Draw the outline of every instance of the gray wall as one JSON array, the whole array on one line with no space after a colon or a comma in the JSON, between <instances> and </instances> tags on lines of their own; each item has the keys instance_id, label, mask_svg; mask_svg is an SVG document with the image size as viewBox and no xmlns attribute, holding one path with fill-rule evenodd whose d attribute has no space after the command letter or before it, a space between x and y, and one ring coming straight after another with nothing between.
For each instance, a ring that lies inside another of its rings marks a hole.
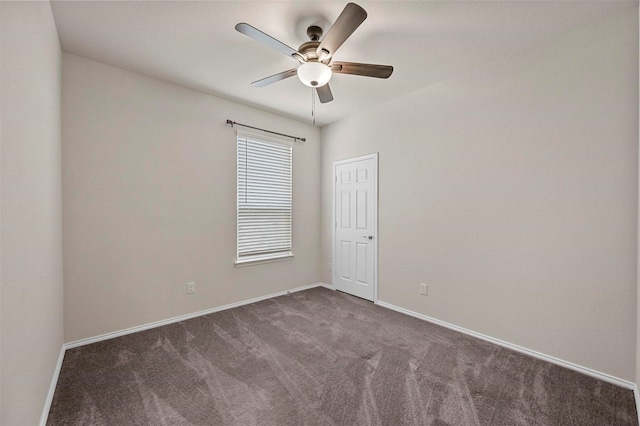
<instances>
[{"instance_id":1,"label":"gray wall","mask_svg":"<svg viewBox=\"0 0 640 426\"><path fill-rule=\"evenodd\" d=\"M638 186L638 12L616 16L566 34L540 49L437 85L323 128L322 135L322 280L330 284L332 175L332 161L379 151L379 300L624 379L635 381L636 327L636 263ZM419 282L429 283L429 296L419 296Z\"/></svg>"},{"instance_id":2,"label":"gray wall","mask_svg":"<svg viewBox=\"0 0 640 426\"><path fill-rule=\"evenodd\" d=\"M320 218L320 157L319 130L310 125L71 55L65 54L63 58L63 184L65 340L69 342L318 282L319 278ZM236 247L236 130L225 125L226 119L308 138L307 142L294 144L294 163L293 260L238 268L234 266ZM196 281L196 293L187 296L184 285Z\"/></svg>"},{"instance_id":3,"label":"gray wall","mask_svg":"<svg viewBox=\"0 0 640 426\"><path fill-rule=\"evenodd\" d=\"M1 2L0 7L0 62L1 184L1 257L0 266L1 306L0 312L1 334L0 372L2 397L0 420L1 425L34 425L38 423L63 341L63 312L61 204L60 129L61 53L49 2Z\"/></svg>"}]
</instances>

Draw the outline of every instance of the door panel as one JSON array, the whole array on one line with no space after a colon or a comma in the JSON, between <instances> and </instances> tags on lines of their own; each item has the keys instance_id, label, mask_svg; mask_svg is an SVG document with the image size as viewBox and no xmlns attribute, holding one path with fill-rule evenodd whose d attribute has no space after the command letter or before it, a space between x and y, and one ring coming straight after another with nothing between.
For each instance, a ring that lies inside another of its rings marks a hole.
<instances>
[{"instance_id":1,"label":"door panel","mask_svg":"<svg viewBox=\"0 0 640 426\"><path fill-rule=\"evenodd\" d=\"M334 259L333 284L337 289L374 302L376 294L377 230L376 218L377 214L377 156L373 155L340 162L334 164L335 188L334 209L335 215Z\"/></svg>"},{"instance_id":2,"label":"door panel","mask_svg":"<svg viewBox=\"0 0 640 426\"><path fill-rule=\"evenodd\" d=\"M350 225L351 211L351 193L348 191L341 191L341 210L340 208L341 213L340 222L341 228L346 229L350 228L351 224Z\"/></svg>"},{"instance_id":3,"label":"door panel","mask_svg":"<svg viewBox=\"0 0 640 426\"><path fill-rule=\"evenodd\" d=\"M367 278L368 274L367 267L368 269L368 244L359 242L356 245L356 255L357 259L356 264L357 269L356 278L356 282L361 285L369 285L369 282Z\"/></svg>"},{"instance_id":4,"label":"door panel","mask_svg":"<svg viewBox=\"0 0 640 426\"><path fill-rule=\"evenodd\" d=\"M351 261L350 263L351 253L351 242L342 240L340 246L340 250L339 257L341 265L345 265L340 269L340 278L343 280L351 281L350 273L350 269Z\"/></svg>"}]
</instances>

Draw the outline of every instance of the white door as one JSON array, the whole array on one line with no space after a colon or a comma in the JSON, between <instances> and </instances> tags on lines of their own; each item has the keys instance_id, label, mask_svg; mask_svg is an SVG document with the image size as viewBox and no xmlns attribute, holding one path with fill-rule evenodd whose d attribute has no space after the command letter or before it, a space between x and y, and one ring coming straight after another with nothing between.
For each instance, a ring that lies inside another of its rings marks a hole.
<instances>
[{"instance_id":1,"label":"white door","mask_svg":"<svg viewBox=\"0 0 640 426\"><path fill-rule=\"evenodd\" d=\"M377 153L334 163L334 209L333 284L336 289L372 301L376 300L377 262Z\"/></svg>"}]
</instances>

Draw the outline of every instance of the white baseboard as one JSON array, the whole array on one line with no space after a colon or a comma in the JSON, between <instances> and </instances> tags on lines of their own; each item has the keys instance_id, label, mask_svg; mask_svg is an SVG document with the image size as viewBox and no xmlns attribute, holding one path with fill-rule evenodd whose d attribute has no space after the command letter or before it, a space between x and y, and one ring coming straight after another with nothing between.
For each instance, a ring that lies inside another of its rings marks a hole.
<instances>
[{"instance_id":1,"label":"white baseboard","mask_svg":"<svg viewBox=\"0 0 640 426\"><path fill-rule=\"evenodd\" d=\"M186 320L209 314L226 310L241 306L284 295L320 286L320 282L310 285L299 287L246 300L204 310L167 319L141 325L88 338L66 343L66 349L78 347L93 343L142 331Z\"/></svg>"},{"instance_id":2,"label":"white baseboard","mask_svg":"<svg viewBox=\"0 0 640 426\"><path fill-rule=\"evenodd\" d=\"M606 382L631 390L636 390L637 387L635 383L601 372L567 361L498 339L461 327L405 309L379 300L376 304L389 309L427 321L471 336L524 354L545 361L576 371ZM638 407L638 396L636 391L636 404Z\"/></svg>"},{"instance_id":3,"label":"white baseboard","mask_svg":"<svg viewBox=\"0 0 640 426\"><path fill-rule=\"evenodd\" d=\"M636 409L638 416L639 424L640 422L640 396L638 386L636 382L633 387Z\"/></svg>"},{"instance_id":4,"label":"white baseboard","mask_svg":"<svg viewBox=\"0 0 640 426\"><path fill-rule=\"evenodd\" d=\"M48 416L52 402L59 376L65 353L66 349L64 344L63 344L60 351L58 360L54 370L53 375L43 409L41 416L40 423L41 426L46 426Z\"/></svg>"}]
</instances>

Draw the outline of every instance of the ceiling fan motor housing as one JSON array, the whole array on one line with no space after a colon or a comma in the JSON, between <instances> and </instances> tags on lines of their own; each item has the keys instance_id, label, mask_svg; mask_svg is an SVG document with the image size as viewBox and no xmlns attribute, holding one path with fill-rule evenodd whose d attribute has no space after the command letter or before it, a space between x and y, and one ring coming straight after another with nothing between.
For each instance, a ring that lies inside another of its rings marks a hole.
<instances>
[{"instance_id":1,"label":"ceiling fan motor housing","mask_svg":"<svg viewBox=\"0 0 640 426\"><path fill-rule=\"evenodd\" d=\"M304 43L299 47L298 52L301 55L308 61L314 61L318 59L317 53L317 49L320 43L319 41L309 41Z\"/></svg>"}]
</instances>

